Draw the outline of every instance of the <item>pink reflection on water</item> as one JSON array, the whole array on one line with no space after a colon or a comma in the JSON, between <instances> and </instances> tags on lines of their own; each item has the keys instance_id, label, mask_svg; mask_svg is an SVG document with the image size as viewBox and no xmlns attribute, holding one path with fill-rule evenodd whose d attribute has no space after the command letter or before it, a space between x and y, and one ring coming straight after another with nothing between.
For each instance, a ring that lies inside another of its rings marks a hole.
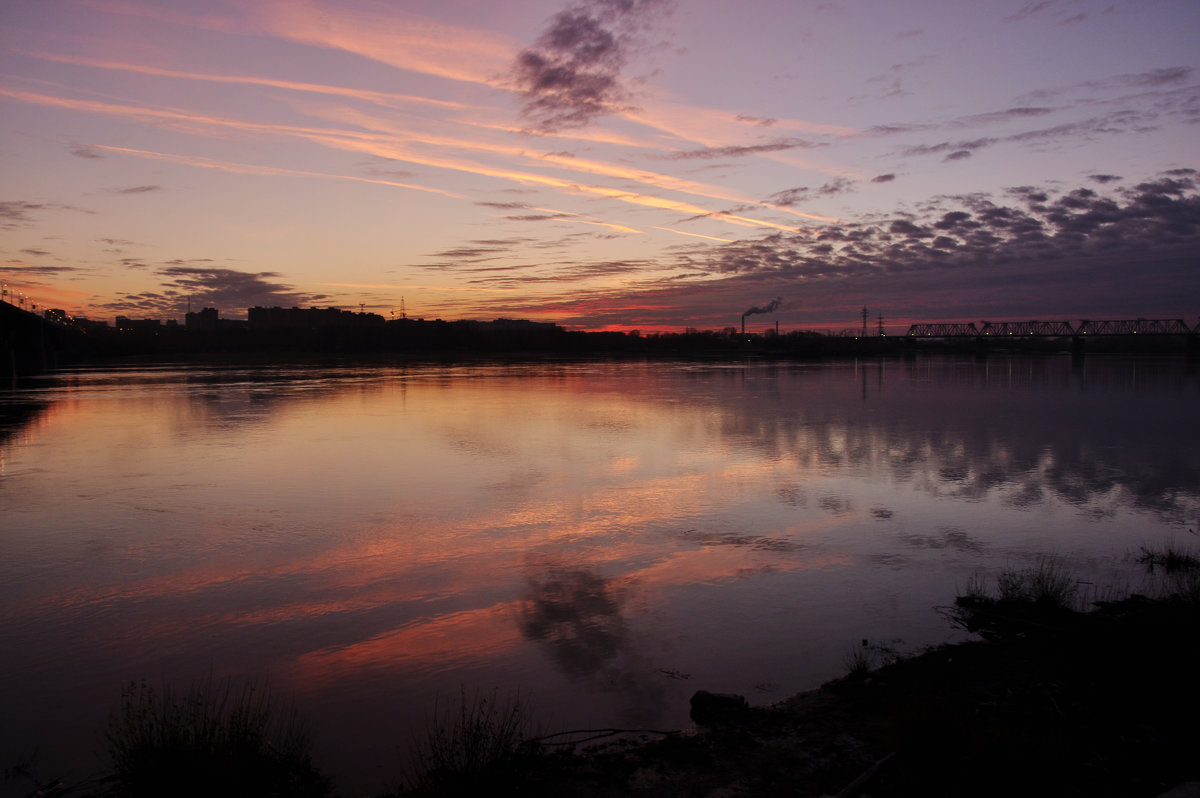
<instances>
[{"instance_id":1,"label":"pink reflection on water","mask_svg":"<svg viewBox=\"0 0 1200 798\"><path fill-rule=\"evenodd\" d=\"M557 723L686 723L686 696L692 689L799 689L836 673L847 640L899 634L912 643L945 639L946 625L932 612L970 575L1054 550L1085 568L1196 521L1195 455L1195 377L1087 373L1041 361L1014 368L966 363L786 367L606 364L278 373L163 373L84 380L43 392L46 409L0 442L0 633L0 668L11 677L0 699L29 724L15 736L43 738L58 724L101 721L121 679L182 682L207 672L268 676L300 695L326 732L325 752L342 772L354 772L372 747L365 730L396 745L403 734L393 715L417 718L433 697L476 686L535 690Z\"/></svg>"}]
</instances>

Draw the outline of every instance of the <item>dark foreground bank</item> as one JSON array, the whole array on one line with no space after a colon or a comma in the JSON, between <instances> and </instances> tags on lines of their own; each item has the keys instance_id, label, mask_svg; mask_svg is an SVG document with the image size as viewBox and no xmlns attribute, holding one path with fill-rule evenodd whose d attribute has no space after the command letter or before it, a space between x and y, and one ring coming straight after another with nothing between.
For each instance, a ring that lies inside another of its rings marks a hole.
<instances>
[{"instance_id":1,"label":"dark foreground bank","mask_svg":"<svg viewBox=\"0 0 1200 798\"><path fill-rule=\"evenodd\" d=\"M1200 795L1200 564L1192 555L1146 553L1146 565L1168 571L1170 588L1153 598L1136 594L1116 601L1080 603L1072 577L1051 566L1002 575L997 591L975 583L946 612L949 621L977 633L981 639L904 657L869 643L846 657L849 675L770 707L743 707L735 700L708 707L693 731L558 734L529 740L520 703L468 701L432 728L410 782L388 796L424 795L635 796L1032 796L1123 796ZM290 715L277 713L261 693L208 687L173 698L133 688L110 724L107 739L113 770L85 784L63 785L11 767L5 774L5 794L65 798L156 795L332 796L338 794L309 757L303 733Z\"/></svg>"},{"instance_id":2,"label":"dark foreground bank","mask_svg":"<svg viewBox=\"0 0 1200 798\"><path fill-rule=\"evenodd\" d=\"M1200 681L1196 651L1198 620L1195 603L1131 598L1084 617L1029 618L1025 633L940 648L864 673L856 673L771 707L750 709L689 734L673 735L639 745L616 744L583 757L552 757L504 774L523 795L768 795L811 796L1004 795L1157 796L1182 783L1200 780ZM470 792L469 785L460 783L455 791Z\"/></svg>"},{"instance_id":3,"label":"dark foreground bank","mask_svg":"<svg viewBox=\"0 0 1200 798\"><path fill-rule=\"evenodd\" d=\"M529 750L474 772L433 772L418 794L472 794L481 791L550 796L910 796L1158 796L1180 787L1188 795L1200 795L1200 590L1195 557L1163 562L1169 554L1145 553L1148 567L1171 568L1171 589L1158 598L1135 595L1113 602L1093 602L1082 612L1073 577L1050 564L1002 576L995 596L977 583L946 612L949 620L981 635L980 641L943 646L906 658L868 644L847 658L850 675L773 706L714 711L692 733L652 734L599 746L580 754Z\"/></svg>"}]
</instances>

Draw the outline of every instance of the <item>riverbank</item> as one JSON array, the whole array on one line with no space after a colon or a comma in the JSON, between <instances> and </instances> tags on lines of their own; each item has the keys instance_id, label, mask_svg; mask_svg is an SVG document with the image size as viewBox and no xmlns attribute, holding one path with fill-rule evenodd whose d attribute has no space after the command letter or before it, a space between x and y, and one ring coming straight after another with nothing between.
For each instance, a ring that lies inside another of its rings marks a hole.
<instances>
[{"instance_id":1,"label":"riverbank","mask_svg":"<svg viewBox=\"0 0 1200 798\"><path fill-rule=\"evenodd\" d=\"M693 706L696 729L673 732L596 730L529 739L519 721L520 706L473 703L431 732L441 749L405 787L375 798L457 795L591 796L1163 796L1200 796L1200 652L1200 563L1194 554L1145 552L1146 565L1166 571L1171 587L1156 598L1134 595L1081 608L1071 576L1050 565L1002 575L997 595L974 582L946 613L948 620L981 636L979 640L936 647L907 657L868 641L845 658L849 674L774 705L751 708L734 699ZM114 771L84 784L44 783L7 769L3 794L33 798L91 798L140 795L269 795L329 798L338 793L312 761L291 715L276 713L263 692L209 684L173 698L134 684L106 734Z\"/></svg>"},{"instance_id":2,"label":"riverbank","mask_svg":"<svg viewBox=\"0 0 1200 798\"><path fill-rule=\"evenodd\" d=\"M951 620L983 635L979 641L938 647L908 658L865 644L862 656L848 658L851 674L772 706L729 710L688 732L642 735L563 753L548 752L544 745L469 773L435 773L415 794L434 795L476 793L573 796L963 796L1020 795L1155 796L1200 784L1200 653L1200 604L1193 570L1184 591L1158 599L1135 595L1081 612L1047 597L966 595L949 614ZM869 669L872 656L893 660Z\"/></svg>"}]
</instances>

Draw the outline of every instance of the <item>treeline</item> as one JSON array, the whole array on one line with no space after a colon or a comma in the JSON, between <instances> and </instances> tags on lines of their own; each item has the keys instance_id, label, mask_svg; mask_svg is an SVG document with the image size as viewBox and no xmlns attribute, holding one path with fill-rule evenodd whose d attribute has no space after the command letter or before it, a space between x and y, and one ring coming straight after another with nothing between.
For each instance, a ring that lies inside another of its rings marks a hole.
<instances>
[{"instance_id":1,"label":"treeline","mask_svg":"<svg viewBox=\"0 0 1200 798\"><path fill-rule=\"evenodd\" d=\"M103 357L247 354L267 355L278 354L391 354L403 356L470 356L539 354L569 356L609 355L710 357L753 356L812 359L863 356L909 355L921 352L984 356L1009 352L1086 354L1081 339L1023 338L992 341L985 339L916 339L905 336L836 336L803 331L780 333L740 333L730 330L675 333L601 332L571 331L551 323L504 319L489 321L454 321L407 319L384 321L378 317L352 324L348 314L335 324L259 324L225 321L206 330L168 325L93 328L82 331L77 345L68 347L80 355L69 360ZM1117 352L1197 355L1197 336L1110 336L1086 340L1086 353Z\"/></svg>"},{"instance_id":2,"label":"treeline","mask_svg":"<svg viewBox=\"0 0 1200 798\"><path fill-rule=\"evenodd\" d=\"M385 322L375 317L357 324L344 317L336 323L289 324L225 323L205 329L161 325L90 329L85 332L84 352L98 356L161 355L192 353L377 353L419 354L454 353L483 354L491 353L606 354L727 354L760 352L835 353L852 348L895 349L904 343L900 340L870 339L858 341L803 332L761 335L711 331L690 331L683 333L593 332L567 330L556 324L522 320L456 321L401 319Z\"/></svg>"}]
</instances>

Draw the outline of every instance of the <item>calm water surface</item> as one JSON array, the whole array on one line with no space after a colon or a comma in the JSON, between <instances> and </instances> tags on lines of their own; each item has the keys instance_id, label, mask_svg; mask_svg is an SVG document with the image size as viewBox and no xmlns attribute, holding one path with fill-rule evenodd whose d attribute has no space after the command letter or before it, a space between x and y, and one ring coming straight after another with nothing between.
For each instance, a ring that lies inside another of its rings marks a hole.
<instances>
[{"instance_id":1,"label":"calm water surface","mask_svg":"<svg viewBox=\"0 0 1200 798\"><path fill-rule=\"evenodd\" d=\"M6 765L39 749L42 774L79 776L96 766L102 723L130 678L184 686L208 675L263 678L295 700L315 730L318 761L351 796L395 783L412 735L439 699L478 689L530 697L543 729L687 726L687 698L698 688L736 692L765 704L843 673L846 654L865 637L907 650L959 636L938 611L970 577L1059 556L1093 590L1141 585L1127 554L1141 545L1189 544L1200 527L1200 379L1184 359L1035 359L876 361L810 365L609 362L358 367L300 366L257 368L166 366L65 372L0 395L0 749Z\"/></svg>"}]
</instances>

